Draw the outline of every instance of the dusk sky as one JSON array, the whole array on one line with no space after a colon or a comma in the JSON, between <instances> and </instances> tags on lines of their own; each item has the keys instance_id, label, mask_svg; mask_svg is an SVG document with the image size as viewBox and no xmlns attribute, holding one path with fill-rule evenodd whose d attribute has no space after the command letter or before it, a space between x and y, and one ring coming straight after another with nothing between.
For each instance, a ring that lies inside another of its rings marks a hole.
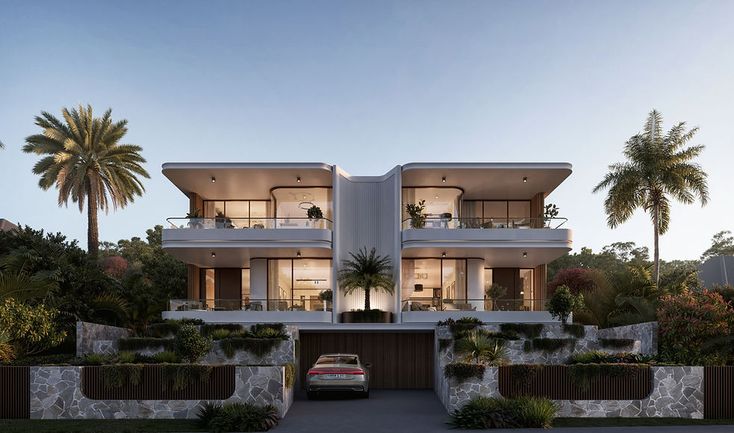
<instances>
[{"instance_id":1,"label":"dusk sky","mask_svg":"<svg viewBox=\"0 0 734 433\"><path fill-rule=\"evenodd\" d=\"M607 228L602 205L604 195L590 192L611 163L619 161L625 140L640 130L650 109L662 111L666 129L679 120L702 129L693 143L707 145L699 164L708 172L711 201L707 207L674 205L670 230L660 241L663 259L695 259L707 248L714 232L733 228L734 96L734 1L343 1L54 1L0 1L0 139L7 147L0 151L1 218L54 232L61 231L86 247L86 216L73 204L59 209L56 190L41 191L31 170L38 157L20 152L26 136L39 132L32 119L43 110L59 115L62 107L91 103L100 114L111 106L114 119L129 119L127 142L142 145L151 179L145 182L147 193L127 208L100 217L100 239L110 241L144 235L144 230L189 210L186 198L161 173L161 163L188 161L314 161L337 164L353 175L381 175L399 163L434 161L556 161L573 163L575 173L546 200L556 204L574 232L574 250L587 245L595 250L618 240L653 246L650 219L640 211L629 222L614 230Z\"/></svg>"}]
</instances>

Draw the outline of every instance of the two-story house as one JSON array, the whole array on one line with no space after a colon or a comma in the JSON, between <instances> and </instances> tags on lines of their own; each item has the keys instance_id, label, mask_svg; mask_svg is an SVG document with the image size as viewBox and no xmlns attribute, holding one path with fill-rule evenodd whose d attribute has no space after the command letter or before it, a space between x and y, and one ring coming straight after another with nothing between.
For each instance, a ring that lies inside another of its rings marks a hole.
<instances>
[{"instance_id":1,"label":"two-story house","mask_svg":"<svg viewBox=\"0 0 734 433\"><path fill-rule=\"evenodd\" d=\"M345 295L338 287L337 274L341 261L364 246L391 258L396 284L393 294L373 292L371 306L392 313L392 323L407 326L433 325L440 318L474 316L488 322L539 322L552 320L544 309L546 294L546 264L571 250L571 234L563 218L552 218L543 211L548 195L572 173L569 163L414 163L398 166L383 176L351 176L337 166L320 163L164 163L162 173L182 191L189 201L189 215L169 218L163 233L163 247L188 265L188 299L171 300L167 318L197 317L212 322L281 322L312 326L341 326L343 313L363 308L363 294ZM406 205L423 203L421 218L411 218ZM322 300L324 290L333 290L333 301ZM502 289L486 294L493 283Z\"/></svg>"}]
</instances>

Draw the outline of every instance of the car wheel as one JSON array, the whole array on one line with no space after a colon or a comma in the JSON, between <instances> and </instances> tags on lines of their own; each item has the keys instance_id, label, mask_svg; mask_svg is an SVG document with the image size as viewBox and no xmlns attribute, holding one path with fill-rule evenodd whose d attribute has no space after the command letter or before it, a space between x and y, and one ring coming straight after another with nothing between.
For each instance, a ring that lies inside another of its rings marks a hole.
<instances>
[{"instance_id":1,"label":"car wheel","mask_svg":"<svg viewBox=\"0 0 734 433\"><path fill-rule=\"evenodd\" d=\"M307 398L308 400L312 400L316 399L317 395L317 393L312 391L307 391Z\"/></svg>"}]
</instances>

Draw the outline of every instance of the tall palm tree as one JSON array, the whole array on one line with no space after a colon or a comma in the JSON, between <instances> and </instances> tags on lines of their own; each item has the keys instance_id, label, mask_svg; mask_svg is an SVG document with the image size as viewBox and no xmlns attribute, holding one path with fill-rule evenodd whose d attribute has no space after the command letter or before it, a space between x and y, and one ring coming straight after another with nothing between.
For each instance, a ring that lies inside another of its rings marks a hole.
<instances>
[{"instance_id":1,"label":"tall palm tree","mask_svg":"<svg viewBox=\"0 0 734 433\"><path fill-rule=\"evenodd\" d=\"M376 249L374 248L368 253L366 247L362 247L356 254L350 253L351 259L344 260L342 263L342 268L339 272L338 279L340 286L346 294L350 294L356 290L360 289L364 291L364 307L365 311L371 310L370 299L371 290L381 290L386 292L392 294L394 290L394 284L391 261L389 256L381 256L376 254Z\"/></svg>"},{"instance_id":2,"label":"tall palm tree","mask_svg":"<svg viewBox=\"0 0 734 433\"><path fill-rule=\"evenodd\" d=\"M609 227L614 228L628 220L637 208L641 208L650 215L653 224L654 238L654 264L653 279L658 285L660 268L659 253L659 236L667 232L670 221L670 208L671 198L690 205L698 198L703 206L708 202L709 196L707 182L707 175L699 165L693 161L704 149L703 145L685 147L694 137L699 128L687 129L684 121L675 125L664 135L662 129L662 118L659 112L653 110L649 115L642 133L632 136L626 143L623 153L627 161L610 165L609 171L593 191L597 192L608 189L608 194L604 204Z\"/></svg>"},{"instance_id":3,"label":"tall palm tree","mask_svg":"<svg viewBox=\"0 0 734 433\"><path fill-rule=\"evenodd\" d=\"M97 209L108 212L111 204L113 209L122 208L134 200L135 196L141 196L144 190L140 177L150 178L142 165L146 161L140 154L142 148L136 145L119 143L127 131L127 120L112 122L111 109L107 110L101 118L94 118L91 105L72 109L62 108L63 122L45 111L35 118L35 124L43 129L42 133L27 137L23 151L45 156L34 165L33 172L40 175L39 186L46 191L54 185L59 190L58 205L68 205L69 200L78 204L81 213L87 204L88 228L88 252L93 255L97 255L99 242Z\"/></svg>"}]
</instances>

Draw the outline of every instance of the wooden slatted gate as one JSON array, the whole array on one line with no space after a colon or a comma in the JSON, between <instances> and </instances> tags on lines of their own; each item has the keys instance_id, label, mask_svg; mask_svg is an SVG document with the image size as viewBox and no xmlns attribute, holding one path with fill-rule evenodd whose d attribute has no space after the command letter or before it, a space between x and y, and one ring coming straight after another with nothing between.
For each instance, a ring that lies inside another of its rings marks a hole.
<instances>
[{"instance_id":1,"label":"wooden slatted gate","mask_svg":"<svg viewBox=\"0 0 734 433\"><path fill-rule=\"evenodd\" d=\"M30 367L26 366L0 366L0 419L22 419L30 417Z\"/></svg>"},{"instance_id":2,"label":"wooden slatted gate","mask_svg":"<svg viewBox=\"0 0 734 433\"><path fill-rule=\"evenodd\" d=\"M300 376L303 380L308 370L321 354L334 353L354 353L359 355L362 362L369 362L373 365L370 370L370 387L374 389L431 389L433 385L434 336L433 331L422 331L382 332L378 331L352 332L329 332L300 330Z\"/></svg>"},{"instance_id":3,"label":"wooden slatted gate","mask_svg":"<svg viewBox=\"0 0 734 433\"><path fill-rule=\"evenodd\" d=\"M710 367L704 367L704 417L708 419L730 419L734 418L734 367L730 366L714 366Z\"/></svg>"}]
</instances>

